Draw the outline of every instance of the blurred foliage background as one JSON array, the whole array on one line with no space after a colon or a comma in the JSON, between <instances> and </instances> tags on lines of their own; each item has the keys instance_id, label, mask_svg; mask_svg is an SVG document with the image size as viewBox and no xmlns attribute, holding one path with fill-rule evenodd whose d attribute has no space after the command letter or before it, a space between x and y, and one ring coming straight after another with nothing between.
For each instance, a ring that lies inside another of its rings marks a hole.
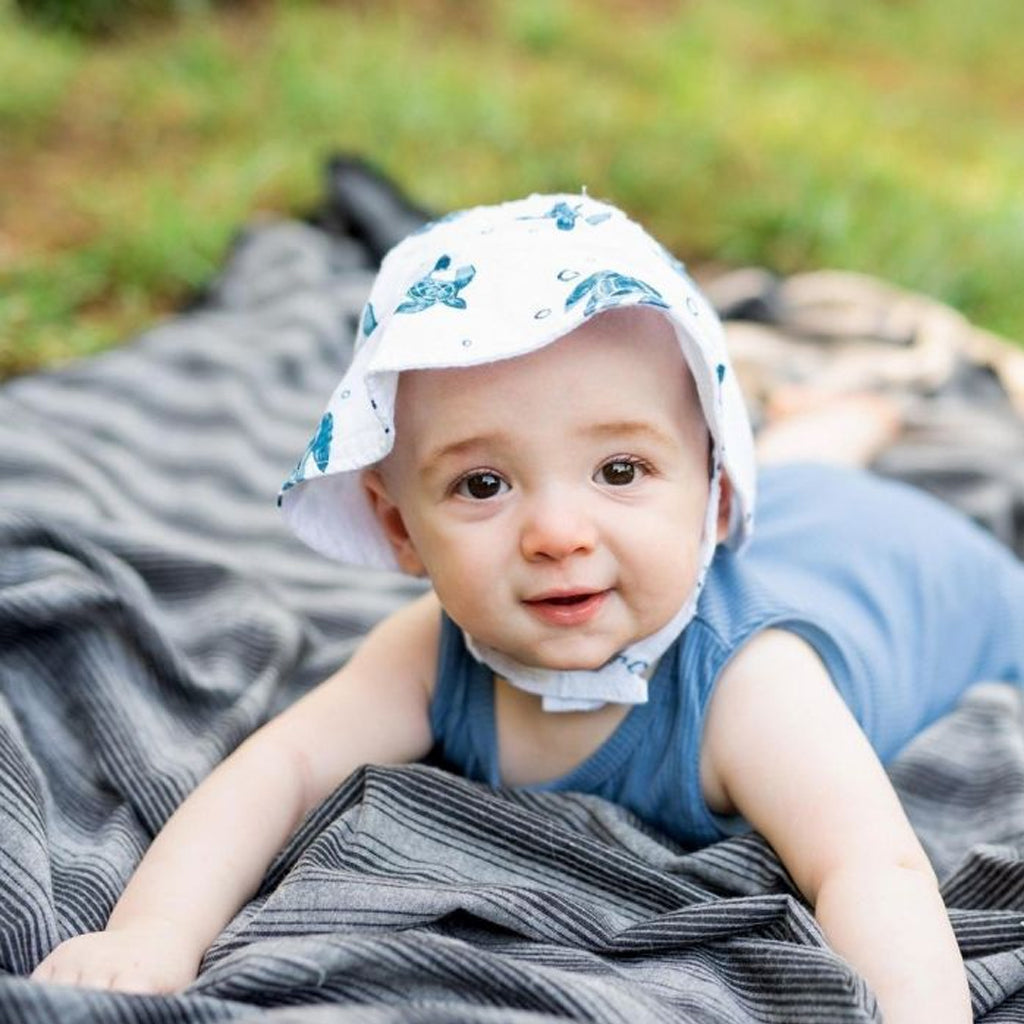
<instances>
[{"instance_id":1,"label":"blurred foliage background","mask_svg":"<svg viewBox=\"0 0 1024 1024\"><path fill-rule=\"evenodd\" d=\"M689 263L760 264L782 272L830 266L864 271L947 300L983 326L1024 339L1024 103L1024 5L1018 0L678 0L68 0L0 0L0 376L105 348L177 307L215 272L237 227L262 212L301 216L319 200L323 159L335 150L359 153L391 175L418 203L440 210L543 190L586 188L625 207Z\"/></svg>"}]
</instances>

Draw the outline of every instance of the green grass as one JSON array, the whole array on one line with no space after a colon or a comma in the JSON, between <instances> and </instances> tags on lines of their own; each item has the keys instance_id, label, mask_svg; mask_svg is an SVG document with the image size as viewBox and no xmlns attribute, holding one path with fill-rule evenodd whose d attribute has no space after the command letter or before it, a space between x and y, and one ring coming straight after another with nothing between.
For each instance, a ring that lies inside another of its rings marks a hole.
<instances>
[{"instance_id":1,"label":"green grass","mask_svg":"<svg viewBox=\"0 0 1024 1024\"><path fill-rule=\"evenodd\" d=\"M1018 51L1024 20L1020 0L977 0L968 6L936 0L688 0L541 0L246 3L141 26L110 41L88 43L28 26L0 2L0 373L16 372L103 348L164 314L214 273L236 228L259 211L303 212L317 199L322 158L334 150L358 151L395 177L418 200L438 210L540 190L588 188L627 207L688 262L759 263L784 272L829 266L870 272L953 303L979 323L1017 339L1024 339L1024 123L1024 77Z\"/></svg>"}]
</instances>

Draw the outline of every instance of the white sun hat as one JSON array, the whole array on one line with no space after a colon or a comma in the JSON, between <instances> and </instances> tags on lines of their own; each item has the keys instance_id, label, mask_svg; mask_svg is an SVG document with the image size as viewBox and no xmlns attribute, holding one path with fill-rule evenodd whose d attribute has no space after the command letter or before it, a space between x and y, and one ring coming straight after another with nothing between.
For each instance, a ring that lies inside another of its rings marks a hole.
<instances>
[{"instance_id":1,"label":"white sun hat","mask_svg":"<svg viewBox=\"0 0 1024 1024\"><path fill-rule=\"evenodd\" d=\"M360 471L388 455L394 443L394 410L399 372L412 369L463 367L506 359L532 352L562 337L604 310L638 305L657 308L672 325L693 376L712 439L714 467L728 475L733 491L727 546L740 548L752 530L755 492L755 463L751 426L740 389L730 364L719 319L680 263L666 249L617 208L584 195L541 195L452 214L407 237L386 255L362 315L352 362L331 397L314 437L277 498L287 523L304 542L323 554L344 562L382 569L399 568L360 482Z\"/></svg>"}]
</instances>

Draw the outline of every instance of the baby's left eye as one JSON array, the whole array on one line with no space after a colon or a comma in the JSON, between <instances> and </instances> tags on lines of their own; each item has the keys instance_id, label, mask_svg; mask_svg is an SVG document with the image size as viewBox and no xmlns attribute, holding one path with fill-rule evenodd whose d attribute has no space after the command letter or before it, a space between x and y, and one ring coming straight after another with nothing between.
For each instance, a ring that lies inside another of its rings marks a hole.
<instances>
[{"instance_id":1,"label":"baby's left eye","mask_svg":"<svg viewBox=\"0 0 1024 1024\"><path fill-rule=\"evenodd\" d=\"M630 485L644 472L643 468L637 461L623 458L617 458L608 461L600 467L595 475L595 479L608 485L617 487Z\"/></svg>"}]
</instances>

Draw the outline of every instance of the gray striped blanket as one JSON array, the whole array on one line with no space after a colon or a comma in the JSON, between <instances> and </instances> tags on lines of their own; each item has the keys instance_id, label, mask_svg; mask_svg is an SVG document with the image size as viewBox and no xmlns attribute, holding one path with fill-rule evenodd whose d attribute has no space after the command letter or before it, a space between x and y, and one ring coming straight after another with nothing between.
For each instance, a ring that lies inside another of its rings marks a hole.
<instances>
[{"instance_id":1,"label":"gray striped blanket","mask_svg":"<svg viewBox=\"0 0 1024 1024\"><path fill-rule=\"evenodd\" d=\"M197 982L182 994L158 998L36 984L24 977L61 938L101 926L149 840L190 789L252 729L342 662L369 626L409 597L416 585L330 565L291 540L279 523L273 499L340 369L376 255L366 230L348 234L285 221L251 230L241 241L203 303L121 350L74 366L6 383L0 398L0 1022L115 1021L120 1024L260 1019L278 1022L460 1022L877 1021L873 994L829 948L771 851L754 835L687 853L610 804L585 796L496 792L425 766L362 769L309 817L268 872L261 889L210 949ZM969 970L976 1013L991 1021L1024 1021L1024 741L1016 693L989 684L915 742L892 767L893 779L940 875ZM944 490L1019 545L1023 486L1012 470L982 472L962 430L963 466L940 425L974 415L1020 455L1020 424L989 366L961 392L920 387L919 433L890 455L895 470ZM806 328L807 294L749 280L718 281L718 300L733 314L805 352L835 342Z\"/></svg>"}]
</instances>

